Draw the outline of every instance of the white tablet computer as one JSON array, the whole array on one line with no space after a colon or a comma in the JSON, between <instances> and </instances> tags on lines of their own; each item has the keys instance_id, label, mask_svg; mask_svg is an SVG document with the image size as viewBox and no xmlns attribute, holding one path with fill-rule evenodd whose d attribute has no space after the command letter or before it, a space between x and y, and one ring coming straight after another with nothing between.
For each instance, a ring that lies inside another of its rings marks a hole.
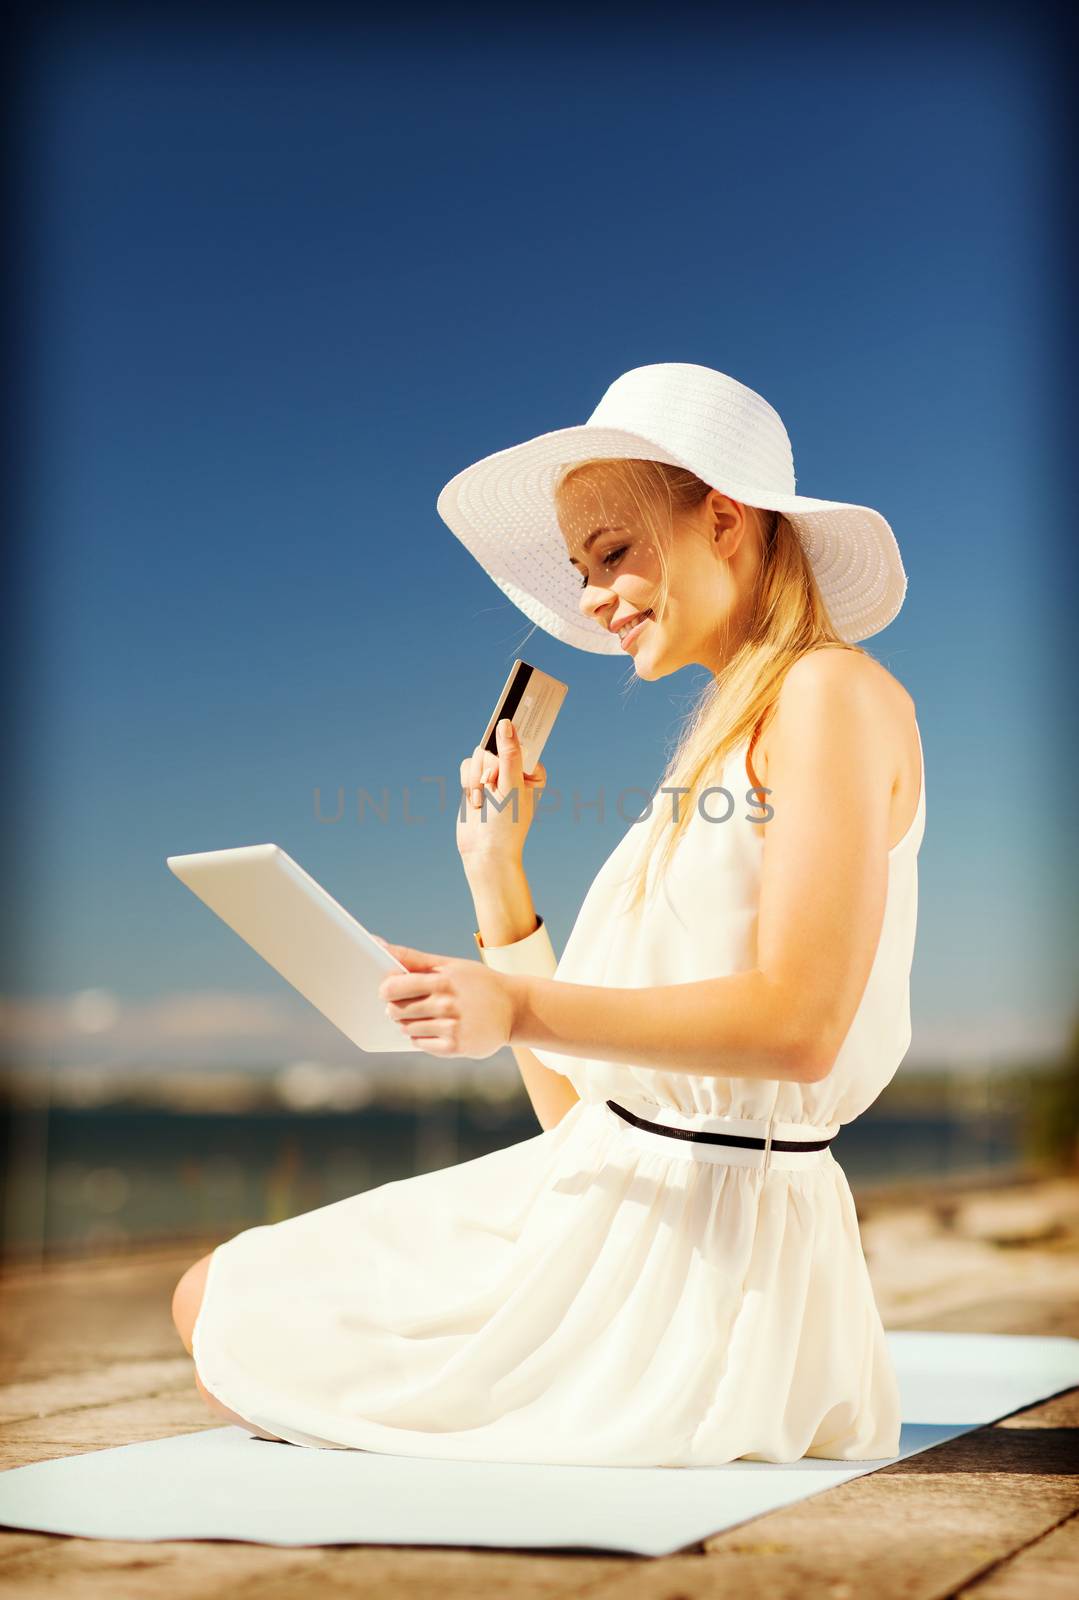
<instances>
[{"instance_id":1,"label":"white tablet computer","mask_svg":"<svg viewBox=\"0 0 1079 1600\"><path fill-rule=\"evenodd\" d=\"M386 973L408 970L278 845L263 844L167 857L167 865L197 896L360 1049L370 1052L390 1053L420 1050L400 1026L387 1016L377 988Z\"/></svg>"}]
</instances>

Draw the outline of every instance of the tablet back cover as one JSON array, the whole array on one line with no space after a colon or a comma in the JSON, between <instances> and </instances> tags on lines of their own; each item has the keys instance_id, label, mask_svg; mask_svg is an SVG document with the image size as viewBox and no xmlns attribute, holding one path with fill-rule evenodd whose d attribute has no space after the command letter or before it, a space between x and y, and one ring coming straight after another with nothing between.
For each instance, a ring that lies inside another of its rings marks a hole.
<instances>
[{"instance_id":1,"label":"tablet back cover","mask_svg":"<svg viewBox=\"0 0 1079 1600\"><path fill-rule=\"evenodd\" d=\"M382 1053L414 1052L420 1049L387 1014L377 987L386 973L407 970L278 845L264 844L167 857L168 866L199 898L361 1050Z\"/></svg>"}]
</instances>

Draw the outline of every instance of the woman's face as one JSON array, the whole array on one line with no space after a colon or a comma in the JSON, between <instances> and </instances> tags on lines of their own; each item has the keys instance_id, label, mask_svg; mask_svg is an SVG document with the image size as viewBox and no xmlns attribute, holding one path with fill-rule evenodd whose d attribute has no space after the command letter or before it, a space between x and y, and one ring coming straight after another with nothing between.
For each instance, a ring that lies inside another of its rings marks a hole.
<instances>
[{"instance_id":1,"label":"woman's face","mask_svg":"<svg viewBox=\"0 0 1079 1600\"><path fill-rule=\"evenodd\" d=\"M675 513L673 535L665 538L670 586L665 609L625 636L626 655L632 656L638 677L653 681L694 663L718 672L737 642L753 591L759 559L755 540L744 536L751 530L752 511L718 491L712 491L695 509ZM598 625L613 631L640 613L660 610L662 570L652 537L642 524L632 493L617 482L604 478L601 495L596 492L600 468L569 481L560 500L559 519L569 558L582 583L580 611ZM731 635L729 648L724 643L727 627Z\"/></svg>"}]
</instances>

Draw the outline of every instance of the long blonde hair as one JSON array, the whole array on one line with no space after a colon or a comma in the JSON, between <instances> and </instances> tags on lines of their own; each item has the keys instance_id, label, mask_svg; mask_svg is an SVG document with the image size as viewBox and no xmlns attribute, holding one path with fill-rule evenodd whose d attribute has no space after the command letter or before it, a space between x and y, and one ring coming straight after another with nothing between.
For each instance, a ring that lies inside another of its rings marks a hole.
<instances>
[{"instance_id":1,"label":"long blonde hair","mask_svg":"<svg viewBox=\"0 0 1079 1600\"><path fill-rule=\"evenodd\" d=\"M719 772L730 751L750 736L750 758L766 720L772 715L785 674L799 657L824 646L841 647L867 654L859 645L842 640L831 621L804 548L793 527L781 513L746 506L760 551L759 576L745 634L719 673L712 676L687 715L660 785L687 791L672 810L670 829L664 834L667 811L655 806L628 910L639 904L646 892L651 861L655 854L655 878L659 882L692 816L697 787ZM554 488L554 504L562 524L568 510L564 496L568 483L597 468L628 492L645 532L651 535L662 568L661 599L652 609L661 614L670 589L666 542L679 534L677 518L701 503L713 489L689 470L652 460L597 457L573 464L562 472ZM729 649L729 625L725 619L716 625ZM588 484L601 503L602 492L589 477Z\"/></svg>"}]
</instances>

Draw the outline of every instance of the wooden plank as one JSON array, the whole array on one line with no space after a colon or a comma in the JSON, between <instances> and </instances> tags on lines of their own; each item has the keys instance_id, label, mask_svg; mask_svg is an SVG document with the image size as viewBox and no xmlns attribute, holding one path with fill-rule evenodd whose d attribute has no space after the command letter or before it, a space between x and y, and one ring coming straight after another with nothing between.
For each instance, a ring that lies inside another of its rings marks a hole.
<instances>
[{"instance_id":1,"label":"wooden plank","mask_svg":"<svg viewBox=\"0 0 1079 1600\"><path fill-rule=\"evenodd\" d=\"M179 1277L191 1262L186 1253L142 1262L135 1258L117 1261L68 1263L54 1271L12 1273L0 1279L0 1318L3 1324L3 1348L0 1354L0 1385L92 1371L111 1364L184 1356L184 1349L170 1317L172 1294Z\"/></svg>"},{"instance_id":2,"label":"wooden plank","mask_svg":"<svg viewBox=\"0 0 1079 1600\"><path fill-rule=\"evenodd\" d=\"M261 1582L312 1570L312 1551L304 1549L294 1551L233 1541L112 1541L50 1537L50 1547L26 1553L0 1565L0 1596L10 1595L18 1600L149 1600L202 1600L221 1595L253 1594Z\"/></svg>"},{"instance_id":3,"label":"wooden plank","mask_svg":"<svg viewBox=\"0 0 1079 1600\"><path fill-rule=\"evenodd\" d=\"M65 1542L64 1561L32 1553L8 1566L0 1566L0 1594L31 1600L191 1600L226 1594L233 1600L333 1600L343 1596L375 1600L472 1600L481 1595L499 1596L499 1600L545 1600L593 1593L596 1585L637 1564L636 1558L545 1555L529 1556L511 1552L451 1548L339 1547L288 1549L225 1541L120 1542L80 1540Z\"/></svg>"},{"instance_id":4,"label":"wooden plank","mask_svg":"<svg viewBox=\"0 0 1079 1600\"><path fill-rule=\"evenodd\" d=\"M0 1531L0 1591L2 1591L3 1571L6 1563L13 1561L31 1551L35 1551L56 1543L56 1536L26 1531L5 1529Z\"/></svg>"},{"instance_id":5,"label":"wooden plank","mask_svg":"<svg viewBox=\"0 0 1079 1600\"><path fill-rule=\"evenodd\" d=\"M166 1391L186 1392L193 1387L193 1362L181 1348L181 1355L169 1358L109 1363L98 1368L11 1383L0 1388L0 1424L6 1425L84 1408L103 1406L113 1402L151 1396Z\"/></svg>"},{"instance_id":6,"label":"wooden plank","mask_svg":"<svg viewBox=\"0 0 1079 1600\"><path fill-rule=\"evenodd\" d=\"M859 1200L861 1237L878 1305L886 1327L970 1331L1079 1335L1079 1178L1055 1178L1042 1183L899 1204L881 1198L873 1208Z\"/></svg>"},{"instance_id":7,"label":"wooden plank","mask_svg":"<svg viewBox=\"0 0 1079 1600\"><path fill-rule=\"evenodd\" d=\"M147 1397L114 1402L99 1406L88 1406L35 1418L27 1418L5 1427L0 1442L0 1467L4 1468L36 1461L201 1430L207 1426L227 1426L212 1413L195 1390L193 1380L188 1387Z\"/></svg>"},{"instance_id":8,"label":"wooden plank","mask_svg":"<svg viewBox=\"0 0 1079 1600\"><path fill-rule=\"evenodd\" d=\"M1072 1600L1079 1585L1079 1515L1074 1515L1042 1538L1032 1543L961 1591L957 1600Z\"/></svg>"},{"instance_id":9,"label":"wooden plank","mask_svg":"<svg viewBox=\"0 0 1079 1600\"><path fill-rule=\"evenodd\" d=\"M244 1585L238 1592L244 1600L330 1600L358 1597L370 1600L477 1600L477 1596L497 1596L499 1600L553 1600L605 1593L609 1584L635 1572L646 1558L582 1553L530 1553L471 1548L432 1547L426 1550L388 1547L342 1547L332 1561L259 1584Z\"/></svg>"},{"instance_id":10,"label":"wooden plank","mask_svg":"<svg viewBox=\"0 0 1079 1600\"><path fill-rule=\"evenodd\" d=\"M1045 1429L1031 1423L1040 1407L1014 1418L1012 1427L981 1428L939 1447L723 1533L705 1542L704 1555L670 1557L591 1591L589 1600L664 1600L735 1594L742 1600L805 1600L806 1596L828 1596L830 1600L857 1600L869 1593L877 1600L934 1600L954 1593L1073 1515L1079 1503L1079 1488L1074 1477L1074 1435L1067 1428ZM1057 1404L1058 1419L1079 1423L1079 1390ZM1042 1600L1034 1582L1008 1600Z\"/></svg>"}]
</instances>

